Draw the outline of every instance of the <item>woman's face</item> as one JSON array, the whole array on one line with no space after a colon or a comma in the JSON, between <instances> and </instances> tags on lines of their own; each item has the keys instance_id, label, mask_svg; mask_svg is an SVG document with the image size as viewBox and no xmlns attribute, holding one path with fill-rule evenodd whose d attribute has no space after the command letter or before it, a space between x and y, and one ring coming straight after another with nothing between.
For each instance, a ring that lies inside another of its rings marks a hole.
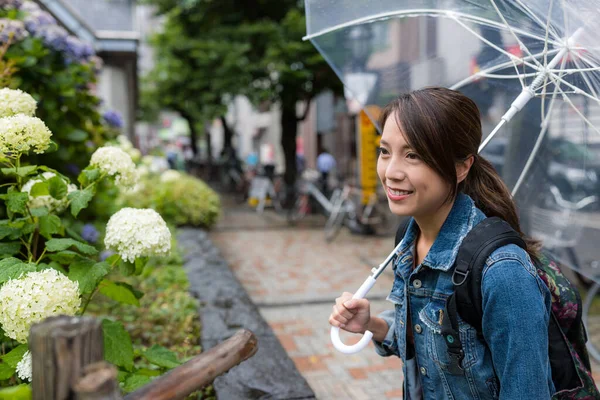
<instances>
[{"instance_id":1,"label":"woman's face","mask_svg":"<svg viewBox=\"0 0 600 400\"><path fill-rule=\"evenodd\" d=\"M380 153L377 165L377 173L386 191L390 210L397 215L404 215L417 217L422 216L432 216L444 206L451 186L443 180L435 171L422 161L418 154L408 144L392 113L388 118L385 124L380 143Z\"/></svg>"}]
</instances>

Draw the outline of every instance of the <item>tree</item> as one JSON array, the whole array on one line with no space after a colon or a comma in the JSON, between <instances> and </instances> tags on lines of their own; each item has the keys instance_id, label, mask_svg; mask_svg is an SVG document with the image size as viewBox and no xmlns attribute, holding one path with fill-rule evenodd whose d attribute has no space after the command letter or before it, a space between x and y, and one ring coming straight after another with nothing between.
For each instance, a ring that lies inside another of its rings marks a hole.
<instances>
[{"instance_id":1,"label":"tree","mask_svg":"<svg viewBox=\"0 0 600 400\"><path fill-rule=\"evenodd\" d=\"M146 0L156 6L158 14L167 16L176 15L171 21L181 30L178 37L179 42L203 42L210 38L221 44L238 48L243 72L228 67L228 51L214 51L214 65L218 65L220 76L219 83L228 83L221 86L222 92L247 95L254 103L268 99L281 105L282 146L285 157L285 182L292 186L297 174L295 156L296 148L297 123L305 118L312 98L328 88L340 94L342 85L328 65L311 43L302 41L305 30L303 3L296 0L247 0L242 2L235 0ZM206 80L210 75L207 70L195 69L187 80ZM305 105L305 112L297 116L297 104L302 101ZM186 54L171 54L181 60ZM205 108L207 104L197 104L200 109ZM169 74L173 74L174 70L169 70ZM234 81L234 87L228 85Z\"/></svg>"}]
</instances>

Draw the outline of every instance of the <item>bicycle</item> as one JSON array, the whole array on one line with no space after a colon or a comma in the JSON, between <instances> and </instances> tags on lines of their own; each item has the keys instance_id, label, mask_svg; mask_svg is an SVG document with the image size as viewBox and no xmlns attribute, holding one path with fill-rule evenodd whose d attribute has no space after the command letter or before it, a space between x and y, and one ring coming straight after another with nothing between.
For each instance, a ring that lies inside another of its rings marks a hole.
<instances>
[{"instance_id":1,"label":"bicycle","mask_svg":"<svg viewBox=\"0 0 600 400\"><path fill-rule=\"evenodd\" d=\"M289 224L294 224L306 216L309 212L311 208L310 205L312 199L316 200L321 207L326 216L330 215L333 203L340 194L342 190L338 188L334 189L331 197L327 198L316 185L319 175L317 171L310 170L306 170L303 174L297 185L296 199L289 211L287 216Z\"/></svg>"},{"instance_id":2,"label":"bicycle","mask_svg":"<svg viewBox=\"0 0 600 400\"><path fill-rule=\"evenodd\" d=\"M377 235L388 235L394 232L398 225L400 217L396 216L390 212L387 200L387 198L383 199L375 193L371 193L368 198L367 202L364 206L356 204L362 201L364 192L359 188L346 183L343 188L340 194L333 198L330 214L325 226L325 237L327 242L333 241L344 225L348 226L353 231L361 231L361 233L373 233Z\"/></svg>"},{"instance_id":3,"label":"bicycle","mask_svg":"<svg viewBox=\"0 0 600 400\"><path fill-rule=\"evenodd\" d=\"M576 220L582 216L577 214L585 208L598 202L598 196L588 196L577 202L565 200L556 186L551 186L550 191L554 204L558 206L560 210L532 207L531 211L532 236L541 239L545 247L554 253L560 261L561 253L565 254L570 264L574 267L574 271L579 280L583 282L588 278L583 275L581 265L574 249L582 237L583 225ZM600 283L592 281L593 283L587 294L582 307L582 318L586 331L590 332L589 314L594 298L600 290ZM600 363L600 349L597 349L593 342L588 337L587 348L591 357ZM590 262L591 269L600 268L600 261ZM544 205L548 207L548 202Z\"/></svg>"}]
</instances>

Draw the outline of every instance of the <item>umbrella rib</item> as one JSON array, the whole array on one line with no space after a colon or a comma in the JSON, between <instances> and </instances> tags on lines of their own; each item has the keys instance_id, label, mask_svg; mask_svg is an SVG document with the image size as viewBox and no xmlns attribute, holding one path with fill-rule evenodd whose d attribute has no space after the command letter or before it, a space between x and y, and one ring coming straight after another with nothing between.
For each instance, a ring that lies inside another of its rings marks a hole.
<instances>
[{"instance_id":1,"label":"umbrella rib","mask_svg":"<svg viewBox=\"0 0 600 400\"><path fill-rule=\"evenodd\" d=\"M495 9L498 15L504 23L505 24L509 31L519 44L520 48L524 50L527 54L531 56L532 55L528 48L527 48L516 34L513 29L504 16L500 11L494 0L490 0L491 3ZM544 68L541 63L534 58L533 60L538 66L539 67L535 69L541 68ZM546 39L544 39L544 42L546 42Z\"/></svg>"},{"instance_id":2,"label":"umbrella rib","mask_svg":"<svg viewBox=\"0 0 600 400\"><path fill-rule=\"evenodd\" d=\"M589 98L599 103L600 103L600 99L596 97L591 95L584 90L575 85L570 83L566 81L561 77L552 72L549 72L548 75L554 77L554 79L559 81L563 84L569 87L575 91L575 93L580 94Z\"/></svg>"},{"instance_id":3,"label":"umbrella rib","mask_svg":"<svg viewBox=\"0 0 600 400\"><path fill-rule=\"evenodd\" d=\"M533 59L538 65L536 65L529 63L523 58L517 57L486 39L482 36L473 30L461 21L455 17L455 21L465 28L466 30L470 32L477 37L482 41L498 51L503 54L509 57L515 66L516 66L515 58L528 66L534 69L539 71L541 64L534 58L532 54L529 54L529 58Z\"/></svg>"},{"instance_id":4,"label":"umbrella rib","mask_svg":"<svg viewBox=\"0 0 600 400\"><path fill-rule=\"evenodd\" d=\"M536 21L540 26L540 27L544 27L546 25L541 18L540 18L525 4L520 0L516 0L516 3L532 17L532 19ZM553 29L552 28L552 33L555 39L559 41L560 41L560 37L557 32ZM548 30L548 26L546 26L546 30Z\"/></svg>"},{"instance_id":5,"label":"umbrella rib","mask_svg":"<svg viewBox=\"0 0 600 400\"><path fill-rule=\"evenodd\" d=\"M498 22L475 16L454 11L444 11L436 9L410 9L408 10L403 10L380 13L375 15L359 18L349 21L327 28L321 30L315 33L309 34L303 37L303 40L310 40L323 35L353 26L390 18L395 17L399 17L429 15L440 15L448 17L452 19L463 18L472 22L498 28L504 29L507 27L503 24ZM542 41L544 38L538 35L519 29L512 28L514 31L525 36ZM552 40L550 43L556 46L563 44L559 41Z\"/></svg>"},{"instance_id":6,"label":"umbrella rib","mask_svg":"<svg viewBox=\"0 0 600 400\"><path fill-rule=\"evenodd\" d=\"M570 98L566 94L560 87L560 84L555 86L559 89L558 90L562 95L563 99L567 101L577 114L579 114L582 119L593 129L599 134L600 134L600 130L588 120L588 118L584 116L581 112L572 102ZM567 84L568 83L562 80L562 79L558 77L554 74L550 74L551 79L555 80L559 80L563 83ZM600 101L600 100L596 99L594 100L599 101ZM593 97L588 95L588 96L593 98Z\"/></svg>"},{"instance_id":7,"label":"umbrella rib","mask_svg":"<svg viewBox=\"0 0 600 400\"><path fill-rule=\"evenodd\" d=\"M598 96L596 92L588 78L586 74L582 73L582 70L581 65L577 57L573 57L573 60L576 66L579 67L579 71L577 72L580 72L583 79L589 89L595 97L599 97Z\"/></svg>"},{"instance_id":8,"label":"umbrella rib","mask_svg":"<svg viewBox=\"0 0 600 400\"><path fill-rule=\"evenodd\" d=\"M511 60L494 66L481 71L466 78L451 86L450 88L455 90L478 79L481 73L482 74L496 71L510 66L514 61ZM523 61L534 57L538 57L543 56L543 52L542 52L523 58ZM553 49L547 53L552 54L558 53L561 49Z\"/></svg>"},{"instance_id":9,"label":"umbrella rib","mask_svg":"<svg viewBox=\"0 0 600 400\"><path fill-rule=\"evenodd\" d=\"M524 180L526 175L531 167L543 140L547 132L550 118L557 94L560 89L559 85L555 85L555 88L548 108L548 112L544 118L542 125L542 130L539 135L534 146L530 155L511 193L513 197L515 196L522 184Z\"/></svg>"}]
</instances>

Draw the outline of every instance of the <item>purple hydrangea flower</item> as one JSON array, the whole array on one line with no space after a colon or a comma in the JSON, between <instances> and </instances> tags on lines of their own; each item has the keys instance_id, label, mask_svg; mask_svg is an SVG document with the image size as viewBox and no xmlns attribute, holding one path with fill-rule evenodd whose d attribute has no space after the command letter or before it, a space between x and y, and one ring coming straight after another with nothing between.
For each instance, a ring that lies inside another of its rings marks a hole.
<instances>
[{"instance_id":1,"label":"purple hydrangea flower","mask_svg":"<svg viewBox=\"0 0 600 400\"><path fill-rule=\"evenodd\" d=\"M99 233L95 227L91 224L85 224L83 228L82 227L81 237L87 241L91 243L95 243L98 239L99 235Z\"/></svg>"},{"instance_id":2,"label":"purple hydrangea flower","mask_svg":"<svg viewBox=\"0 0 600 400\"><path fill-rule=\"evenodd\" d=\"M0 8L5 9L18 9L20 8L22 4L22 0L0 0Z\"/></svg>"},{"instance_id":3,"label":"purple hydrangea flower","mask_svg":"<svg viewBox=\"0 0 600 400\"><path fill-rule=\"evenodd\" d=\"M68 32L63 28L57 25L44 25L39 27L38 31L36 32L36 36L41 38L47 46L55 50L60 52L65 51L67 46L66 41L67 43Z\"/></svg>"},{"instance_id":4,"label":"purple hydrangea flower","mask_svg":"<svg viewBox=\"0 0 600 400\"><path fill-rule=\"evenodd\" d=\"M55 18L49 13L38 9L37 11L31 11L24 19L24 21L28 31L35 35L44 27L57 25Z\"/></svg>"},{"instance_id":5,"label":"purple hydrangea flower","mask_svg":"<svg viewBox=\"0 0 600 400\"><path fill-rule=\"evenodd\" d=\"M111 126L117 128L122 128L123 124L122 116L119 112L112 110L108 110L110 111L106 111L103 115L104 120Z\"/></svg>"},{"instance_id":6,"label":"purple hydrangea flower","mask_svg":"<svg viewBox=\"0 0 600 400\"><path fill-rule=\"evenodd\" d=\"M28 12L42 11L38 4L34 1L28 1L22 2L21 0L17 0L23 4L20 6L20 10Z\"/></svg>"},{"instance_id":7,"label":"purple hydrangea flower","mask_svg":"<svg viewBox=\"0 0 600 400\"><path fill-rule=\"evenodd\" d=\"M115 254L115 252L110 250L104 250L100 253L100 257L99 255L101 261L104 261L111 256Z\"/></svg>"},{"instance_id":8,"label":"purple hydrangea flower","mask_svg":"<svg viewBox=\"0 0 600 400\"><path fill-rule=\"evenodd\" d=\"M9 19L1 18L0 21L0 42L5 43L9 40L12 33L12 43L19 41L23 39L29 35L25 27L25 24L21 21Z\"/></svg>"}]
</instances>

